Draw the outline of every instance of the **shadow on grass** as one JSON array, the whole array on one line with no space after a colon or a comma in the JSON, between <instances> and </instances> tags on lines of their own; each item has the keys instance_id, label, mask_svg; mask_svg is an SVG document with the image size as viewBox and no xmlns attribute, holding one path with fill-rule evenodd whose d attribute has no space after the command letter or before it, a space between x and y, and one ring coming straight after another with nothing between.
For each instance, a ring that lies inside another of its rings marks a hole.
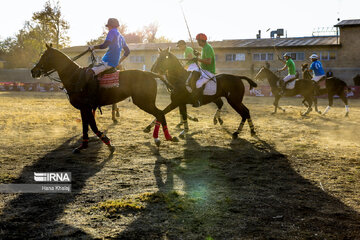
<instances>
[{"instance_id":1,"label":"shadow on grass","mask_svg":"<svg viewBox=\"0 0 360 240\"><path fill-rule=\"evenodd\" d=\"M174 191L180 192L177 199L172 202L157 202L149 203L146 208L124 231L116 236L117 239L205 239L209 237L216 239L346 239L356 239L360 234L360 218L359 214L334 197L325 192L314 183L304 178L294 170L286 156L279 152L269 143L257 137L249 141L244 139L233 140L228 147L206 146L200 145L191 135L187 135L183 156L175 158L168 159L158 154L154 169L154 173L159 191L157 194L170 194ZM169 208L168 204L178 204L178 208Z\"/></svg>"},{"instance_id":2,"label":"shadow on grass","mask_svg":"<svg viewBox=\"0 0 360 240\"><path fill-rule=\"evenodd\" d=\"M88 149L79 154L72 154L71 151L74 144L74 136L66 141L57 148L40 158L30 166L25 166L19 178L11 183L34 183L34 172L72 172L72 193L20 193L12 200L5 204L0 217L0 239L41 239L60 238L64 237L69 238L92 238L87 233L81 230L57 221L63 213L67 205L71 203L78 197L85 186L87 180L101 170L106 163L111 160L112 156L105 158L101 161L97 160L102 143L96 138L91 138Z\"/></svg>"}]
</instances>

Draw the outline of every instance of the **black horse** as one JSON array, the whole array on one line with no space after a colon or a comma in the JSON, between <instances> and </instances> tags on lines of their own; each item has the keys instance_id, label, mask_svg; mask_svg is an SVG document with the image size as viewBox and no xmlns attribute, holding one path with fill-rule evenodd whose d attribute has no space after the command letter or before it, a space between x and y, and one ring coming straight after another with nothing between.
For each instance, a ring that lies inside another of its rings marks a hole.
<instances>
[{"instance_id":1,"label":"black horse","mask_svg":"<svg viewBox=\"0 0 360 240\"><path fill-rule=\"evenodd\" d=\"M112 153L116 149L111 145L110 140L106 135L99 131L96 125L95 119L92 113L92 107L84 100L87 96L87 91L76 91L75 82L79 81L83 69L77 64L64 54L50 46L46 45L47 48L36 65L31 71L32 77L37 78L47 73L52 70L56 70L69 96L70 103L81 112L83 131L83 142L78 148L74 149L75 154L88 147L88 128L89 124L93 131L109 148ZM98 99L99 106L108 105L122 101L131 96L134 104L146 112L153 115L157 120L157 126L154 130L153 135L156 145L159 146L160 142L158 135L160 124L162 125L166 140L179 141L174 137L173 139L169 134L164 113L156 107L155 103L157 92L157 84L155 78L160 77L154 73L135 70L119 71L119 87L109 88L99 88Z\"/></svg>"},{"instance_id":2,"label":"black horse","mask_svg":"<svg viewBox=\"0 0 360 240\"><path fill-rule=\"evenodd\" d=\"M296 80L294 89L286 89L283 95L280 94L281 89L279 84L280 78L277 76L270 70L268 68L262 67L256 75L254 80L260 80L267 79L271 88L271 91L275 97L274 103L273 104L275 108L273 114L275 114L278 108L281 110L286 111L279 106L279 101L282 96L286 96L289 97L298 95L302 95L304 98L303 103L309 108L305 112L300 115L304 116L312 111L312 105L314 101L314 89L312 81L308 80L300 79ZM317 105L315 105L316 111L317 109ZM305 104L305 100L307 103L309 104Z\"/></svg>"},{"instance_id":3,"label":"black horse","mask_svg":"<svg viewBox=\"0 0 360 240\"><path fill-rule=\"evenodd\" d=\"M347 92L351 90L344 81L336 77L330 77L326 78L325 83L326 88L322 88L319 90L317 95L320 96L326 94L328 95L328 105L323 113L324 116L333 105L333 99L335 95L338 95L345 105L345 116L349 116L349 109L347 96ZM301 67L303 75L303 79L310 80L312 79L312 74L311 76L310 71L308 68L308 64L306 63L301 65L303 66Z\"/></svg>"},{"instance_id":4,"label":"black horse","mask_svg":"<svg viewBox=\"0 0 360 240\"><path fill-rule=\"evenodd\" d=\"M217 90L215 95L203 95L200 97L203 104L207 104L213 102L221 97L225 97L230 105L232 106L237 113L241 115L242 120L237 130L233 134L233 139L237 138L247 119L252 135L255 135L255 130L251 119L249 110L242 102L245 90L242 80L247 80L250 85L250 89L257 86L255 82L244 76L238 76L227 74L216 75L217 85ZM185 70L175 55L171 53L169 48L163 50L159 49L159 55L152 67L151 71L161 74L166 74L167 81L175 88L171 93L171 103L162 111L166 114L179 106L181 107L191 103L191 96L186 87L186 81L190 73Z\"/></svg>"}]
</instances>

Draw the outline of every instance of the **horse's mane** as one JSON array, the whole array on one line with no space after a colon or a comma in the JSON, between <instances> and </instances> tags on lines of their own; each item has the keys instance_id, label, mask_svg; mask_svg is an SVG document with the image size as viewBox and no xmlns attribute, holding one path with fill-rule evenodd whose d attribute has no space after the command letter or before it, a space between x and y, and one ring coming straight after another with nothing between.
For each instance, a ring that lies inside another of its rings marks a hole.
<instances>
[{"instance_id":1,"label":"horse's mane","mask_svg":"<svg viewBox=\"0 0 360 240\"><path fill-rule=\"evenodd\" d=\"M53 53L55 53L56 56L62 59L69 61L73 63L78 67L81 68L81 66L77 63L74 61L68 56L64 53L59 50L54 48L50 48Z\"/></svg>"},{"instance_id":2,"label":"horse's mane","mask_svg":"<svg viewBox=\"0 0 360 240\"><path fill-rule=\"evenodd\" d=\"M271 74L271 78L272 76L276 81L276 82L280 80L281 79L277 76L276 75L276 74L269 69L264 67L263 66L263 71L266 71L268 73L266 74Z\"/></svg>"},{"instance_id":3,"label":"horse's mane","mask_svg":"<svg viewBox=\"0 0 360 240\"><path fill-rule=\"evenodd\" d=\"M168 52L170 57L171 57L174 62L175 60L175 64L179 65L179 67L180 65L182 69L183 67L180 61L173 53L169 51L170 52Z\"/></svg>"}]
</instances>

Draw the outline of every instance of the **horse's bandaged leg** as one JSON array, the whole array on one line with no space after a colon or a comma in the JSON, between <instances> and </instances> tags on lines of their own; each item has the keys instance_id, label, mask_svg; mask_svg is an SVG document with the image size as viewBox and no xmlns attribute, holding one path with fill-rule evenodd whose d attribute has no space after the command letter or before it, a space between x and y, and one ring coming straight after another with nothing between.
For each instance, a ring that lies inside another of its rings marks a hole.
<instances>
[{"instance_id":1,"label":"horse's bandaged leg","mask_svg":"<svg viewBox=\"0 0 360 240\"><path fill-rule=\"evenodd\" d=\"M103 133L99 131L95 134L101 139L101 140L104 144L109 145L110 145L110 139Z\"/></svg>"},{"instance_id":2,"label":"horse's bandaged leg","mask_svg":"<svg viewBox=\"0 0 360 240\"><path fill-rule=\"evenodd\" d=\"M349 107L350 106L346 105L345 106L346 113L350 112L349 111Z\"/></svg>"},{"instance_id":3,"label":"horse's bandaged leg","mask_svg":"<svg viewBox=\"0 0 360 240\"><path fill-rule=\"evenodd\" d=\"M169 133L168 129L166 125L163 125L163 129L164 135L167 141L168 139L169 141L173 139L172 138L170 134Z\"/></svg>"},{"instance_id":4,"label":"horse's bandaged leg","mask_svg":"<svg viewBox=\"0 0 360 240\"><path fill-rule=\"evenodd\" d=\"M331 107L329 106L327 106L322 115L324 115L329 111Z\"/></svg>"},{"instance_id":5,"label":"horse's bandaged leg","mask_svg":"<svg viewBox=\"0 0 360 240\"><path fill-rule=\"evenodd\" d=\"M153 133L153 138L157 139L158 137L158 135L160 127L160 122L158 121L156 121L155 126Z\"/></svg>"}]
</instances>

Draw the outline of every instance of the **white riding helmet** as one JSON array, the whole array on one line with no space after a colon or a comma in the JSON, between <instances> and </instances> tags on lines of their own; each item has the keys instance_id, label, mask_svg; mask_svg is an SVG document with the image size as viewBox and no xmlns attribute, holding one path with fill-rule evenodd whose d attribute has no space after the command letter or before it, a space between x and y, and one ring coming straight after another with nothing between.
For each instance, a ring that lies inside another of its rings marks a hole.
<instances>
[{"instance_id":1,"label":"white riding helmet","mask_svg":"<svg viewBox=\"0 0 360 240\"><path fill-rule=\"evenodd\" d=\"M314 54L313 54L308 58L313 59L319 59L318 55Z\"/></svg>"},{"instance_id":2,"label":"white riding helmet","mask_svg":"<svg viewBox=\"0 0 360 240\"><path fill-rule=\"evenodd\" d=\"M292 56L288 53L286 53L282 56L285 57L290 57Z\"/></svg>"}]
</instances>

